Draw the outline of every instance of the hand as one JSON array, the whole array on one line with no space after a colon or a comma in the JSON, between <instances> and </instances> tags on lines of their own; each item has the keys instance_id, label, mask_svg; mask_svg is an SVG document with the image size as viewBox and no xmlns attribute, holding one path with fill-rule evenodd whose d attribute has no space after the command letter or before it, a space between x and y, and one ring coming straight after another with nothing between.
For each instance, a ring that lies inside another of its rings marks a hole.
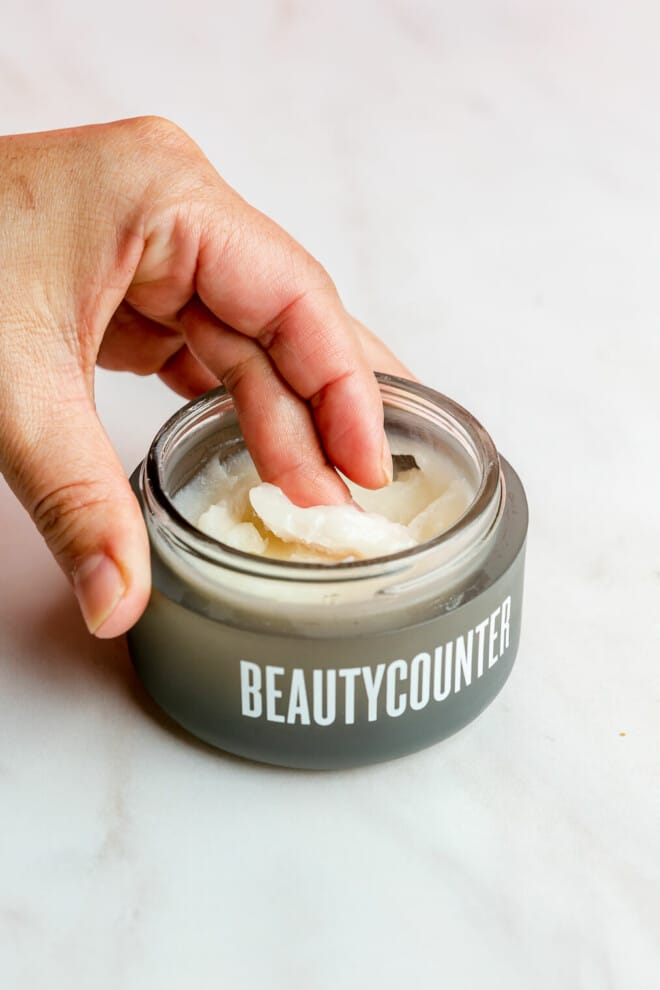
<instances>
[{"instance_id":1,"label":"hand","mask_svg":"<svg viewBox=\"0 0 660 990\"><path fill-rule=\"evenodd\" d=\"M148 540L139 507L94 409L94 365L146 374L154 372L179 393L191 398L223 382L233 396L245 439L263 479L278 485L299 505L345 501L349 496L333 465L362 486L381 487L391 476L391 460L382 425L382 405L371 369L407 374L386 348L346 313L327 272L288 235L225 184L195 144L177 126L158 118L140 118L111 124L0 138L0 383L0 469L32 517L73 585L89 630L104 638L121 634L138 619L148 600L150 585Z\"/></svg>"}]
</instances>

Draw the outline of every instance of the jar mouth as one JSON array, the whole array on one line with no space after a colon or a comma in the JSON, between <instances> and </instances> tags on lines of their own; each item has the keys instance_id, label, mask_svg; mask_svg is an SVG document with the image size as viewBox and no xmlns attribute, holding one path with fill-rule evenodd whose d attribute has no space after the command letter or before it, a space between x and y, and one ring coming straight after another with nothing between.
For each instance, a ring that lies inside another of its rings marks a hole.
<instances>
[{"instance_id":1,"label":"jar mouth","mask_svg":"<svg viewBox=\"0 0 660 990\"><path fill-rule=\"evenodd\" d=\"M168 542L204 561L222 568L280 580L326 582L367 579L385 572L394 573L430 556L439 556L443 563L453 563L481 541L490 531L500 511L502 496L501 468L497 450L489 434L471 413L454 401L427 386L391 375L376 373L387 418L389 409L428 425L452 444L471 465L477 478L475 495L462 516L436 537L396 553L358 560L322 563L273 559L234 548L201 531L180 512L175 503L171 479L185 454L190 458L225 416L235 415L233 400L224 387L219 387L187 404L166 421L154 438L140 471L140 485L148 520ZM243 441L239 433L232 443L238 447Z\"/></svg>"}]
</instances>

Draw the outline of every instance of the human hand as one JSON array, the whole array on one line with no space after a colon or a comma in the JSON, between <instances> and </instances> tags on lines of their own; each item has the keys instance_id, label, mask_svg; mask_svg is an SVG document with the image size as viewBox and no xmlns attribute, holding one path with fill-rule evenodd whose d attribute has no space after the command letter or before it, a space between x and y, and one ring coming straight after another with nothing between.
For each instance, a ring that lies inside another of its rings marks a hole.
<instances>
[{"instance_id":1,"label":"human hand","mask_svg":"<svg viewBox=\"0 0 660 990\"><path fill-rule=\"evenodd\" d=\"M299 505L346 501L349 494L332 465L363 487L380 487L391 478L391 460L382 425L382 404L371 369L408 374L382 343L347 314L326 271L277 225L249 205L227 186L191 139L171 122L148 117L102 125L0 138L0 384L0 469L30 514L74 587L89 630L107 638L126 631L142 614L150 591L149 547L140 509L94 409L94 366L156 374L179 393L191 398L222 382L233 395L244 436L263 480L277 484Z\"/></svg>"}]
</instances>

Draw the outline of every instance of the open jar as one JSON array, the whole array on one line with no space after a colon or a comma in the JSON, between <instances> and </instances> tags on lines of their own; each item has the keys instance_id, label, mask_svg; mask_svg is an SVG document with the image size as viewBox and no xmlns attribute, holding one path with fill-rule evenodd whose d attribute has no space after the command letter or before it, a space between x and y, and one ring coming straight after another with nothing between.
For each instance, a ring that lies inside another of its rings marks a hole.
<instances>
[{"instance_id":1,"label":"open jar","mask_svg":"<svg viewBox=\"0 0 660 990\"><path fill-rule=\"evenodd\" d=\"M184 406L158 431L145 460L131 478L145 515L152 552L152 596L144 614L127 636L137 673L156 702L183 727L215 746L250 759L293 767L340 768L394 758L435 743L473 720L499 692L513 665L519 641L527 510L522 484L481 425L463 408L426 386L379 374L387 434L403 449L406 440L449 455L472 485L475 495L461 518L437 537L394 555L328 564L269 559L231 548L196 528L176 507L176 495L213 457L225 461L245 447L232 399L222 388Z\"/></svg>"}]
</instances>

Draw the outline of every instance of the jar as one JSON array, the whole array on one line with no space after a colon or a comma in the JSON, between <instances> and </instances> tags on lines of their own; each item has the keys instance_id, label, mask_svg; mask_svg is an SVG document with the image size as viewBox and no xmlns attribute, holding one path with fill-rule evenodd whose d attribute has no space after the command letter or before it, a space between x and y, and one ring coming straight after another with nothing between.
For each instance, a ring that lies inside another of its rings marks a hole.
<instances>
[{"instance_id":1,"label":"jar","mask_svg":"<svg viewBox=\"0 0 660 990\"><path fill-rule=\"evenodd\" d=\"M299 768L340 768L391 759L438 742L472 721L499 693L514 664L520 631L527 506L521 482L477 420L458 404L419 383L378 374L387 432L403 451L405 438L448 453L471 481L476 495L461 518L440 536L405 551L373 559L321 564L268 559L234 549L201 532L180 514L172 498L212 457L224 460L245 447L231 396L222 387L186 405L165 423L130 480L142 506L151 544L152 594L146 611L128 635L129 649L139 677L160 707L188 731L219 748L253 760Z\"/></svg>"}]
</instances>

